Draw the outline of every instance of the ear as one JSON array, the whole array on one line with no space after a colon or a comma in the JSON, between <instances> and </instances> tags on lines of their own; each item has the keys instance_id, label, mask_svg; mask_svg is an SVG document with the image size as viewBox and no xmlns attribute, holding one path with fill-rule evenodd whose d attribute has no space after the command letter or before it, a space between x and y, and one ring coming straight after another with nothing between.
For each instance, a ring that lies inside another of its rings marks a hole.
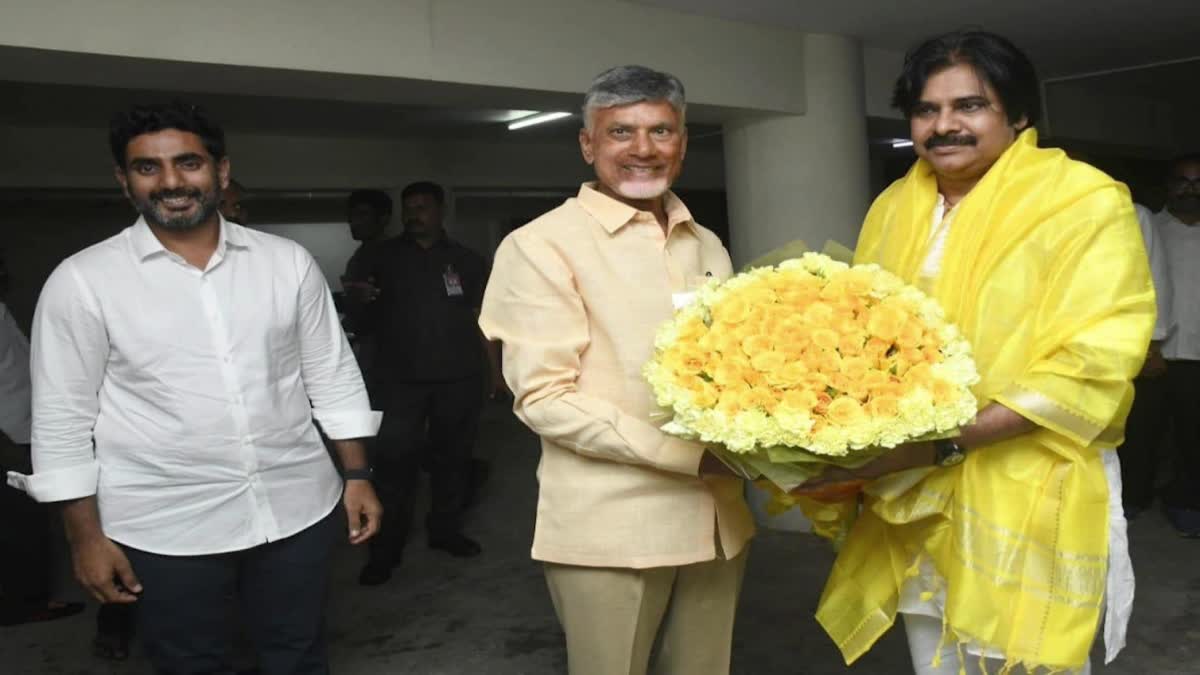
<instances>
[{"instance_id":1,"label":"ear","mask_svg":"<svg viewBox=\"0 0 1200 675\"><path fill-rule=\"evenodd\" d=\"M591 132L585 127L580 129L579 134L579 140L582 157L588 165L592 165L595 160L592 143Z\"/></svg>"},{"instance_id":2,"label":"ear","mask_svg":"<svg viewBox=\"0 0 1200 675\"><path fill-rule=\"evenodd\" d=\"M679 159L681 163L686 158L688 143L688 130L686 125L683 125L681 132L681 143Z\"/></svg>"},{"instance_id":3,"label":"ear","mask_svg":"<svg viewBox=\"0 0 1200 675\"><path fill-rule=\"evenodd\" d=\"M228 188L231 172L231 165L228 156L226 156L219 161L217 165L218 171L218 178L220 187L223 190Z\"/></svg>"},{"instance_id":4,"label":"ear","mask_svg":"<svg viewBox=\"0 0 1200 675\"><path fill-rule=\"evenodd\" d=\"M114 176L121 187L123 194L128 198L132 200L128 185L128 178L124 169L120 166L114 165Z\"/></svg>"},{"instance_id":5,"label":"ear","mask_svg":"<svg viewBox=\"0 0 1200 675\"><path fill-rule=\"evenodd\" d=\"M1029 127L1029 121L1027 116L1023 115L1013 126L1016 132L1019 133L1023 131Z\"/></svg>"}]
</instances>

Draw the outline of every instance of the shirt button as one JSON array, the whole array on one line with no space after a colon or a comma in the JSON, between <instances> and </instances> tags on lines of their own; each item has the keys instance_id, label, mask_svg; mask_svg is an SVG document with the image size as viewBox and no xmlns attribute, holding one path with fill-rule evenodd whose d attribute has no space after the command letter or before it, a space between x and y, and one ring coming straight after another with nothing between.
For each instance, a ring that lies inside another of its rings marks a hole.
<instances>
[{"instance_id":1,"label":"shirt button","mask_svg":"<svg viewBox=\"0 0 1200 675\"><path fill-rule=\"evenodd\" d=\"M232 355L226 355L224 358L225 363L231 363L232 359Z\"/></svg>"}]
</instances>

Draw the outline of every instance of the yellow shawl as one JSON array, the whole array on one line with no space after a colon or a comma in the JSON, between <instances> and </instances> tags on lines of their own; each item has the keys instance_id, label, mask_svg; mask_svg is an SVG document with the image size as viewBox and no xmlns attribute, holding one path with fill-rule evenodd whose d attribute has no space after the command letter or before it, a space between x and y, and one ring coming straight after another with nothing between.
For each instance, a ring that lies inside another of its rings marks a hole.
<instances>
[{"instance_id":1,"label":"yellow shawl","mask_svg":"<svg viewBox=\"0 0 1200 675\"><path fill-rule=\"evenodd\" d=\"M1038 149L1036 131L1026 130L962 201L946 241L942 269L931 292L972 343L983 381L974 390L982 405L995 401L1039 424L1039 430L990 446L973 448L962 466L936 470L909 490L875 489L839 554L816 615L850 664L867 650L894 622L900 588L926 557L946 581L945 639L968 642L1005 654L1008 666L1080 668L1098 629L1107 573L1107 485L1098 449L1117 446L1132 397L1131 381L1144 359L1155 319L1154 296L1143 243L1127 189L1095 169L1069 159L1060 150ZM867 215L854 262L876 263L914 284L927 253L937 189L930 165L922 160L878 198Z\"/></svg>"}]
</instances>

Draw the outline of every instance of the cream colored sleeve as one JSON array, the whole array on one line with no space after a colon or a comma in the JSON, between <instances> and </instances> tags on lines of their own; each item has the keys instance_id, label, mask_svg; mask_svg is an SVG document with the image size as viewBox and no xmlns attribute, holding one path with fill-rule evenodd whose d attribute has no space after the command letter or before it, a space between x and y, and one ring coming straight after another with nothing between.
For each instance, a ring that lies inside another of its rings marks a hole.
<instances>
[{"instance_id":1,"label":"cream colored sleeve","mask_svg":"<svg viewBox=\"0 0 1200 675\"><path fill-rule=\"evenodd\" d=\"M669 436L653 425L627 413L609 401L578 392L576 384L581 368L581 355L589 345L589 319L584 300L577 291L571 269L555 249L532 233L517 231L499 246L484 298L479 327L489 339L503 342L503 374L515 397L514 412L531 430L549 441L589 457L624 463L645 465L677 473L697 475L703 448L698 444Z\"/></svg>"}]
</instances>

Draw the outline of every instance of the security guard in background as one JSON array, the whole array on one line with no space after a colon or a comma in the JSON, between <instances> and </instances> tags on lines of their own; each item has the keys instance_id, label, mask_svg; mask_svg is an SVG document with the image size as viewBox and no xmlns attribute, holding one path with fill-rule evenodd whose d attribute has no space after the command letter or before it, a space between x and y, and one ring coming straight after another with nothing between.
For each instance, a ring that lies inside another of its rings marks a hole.
<instances>
[{"instance_id":1,"label":"security guard in background","mask_svg":"<svg viewBox=\"0 0 1200 675\"><path fill-rule=\"evenodd\" d=\"M476 324L488 272L484 257L446 237L443 223L445 197L442 187L428 181L408 185L401 194L402 236L383 242L372 257L373 296L363 329L373 332L375 349L372 378L384 416L374 455L376 489L385 508L386 524L371 542L369 560L359 576L362 585L384 584L399 563L413 514L417 480L426 446L432 489L432 507L426 521L429 546L460 557L478 556L482 547L460 531L472 453L483 405L485 380L493 393L503 388L496 349L481 335Z\"/></svg>"}]
</instances>

